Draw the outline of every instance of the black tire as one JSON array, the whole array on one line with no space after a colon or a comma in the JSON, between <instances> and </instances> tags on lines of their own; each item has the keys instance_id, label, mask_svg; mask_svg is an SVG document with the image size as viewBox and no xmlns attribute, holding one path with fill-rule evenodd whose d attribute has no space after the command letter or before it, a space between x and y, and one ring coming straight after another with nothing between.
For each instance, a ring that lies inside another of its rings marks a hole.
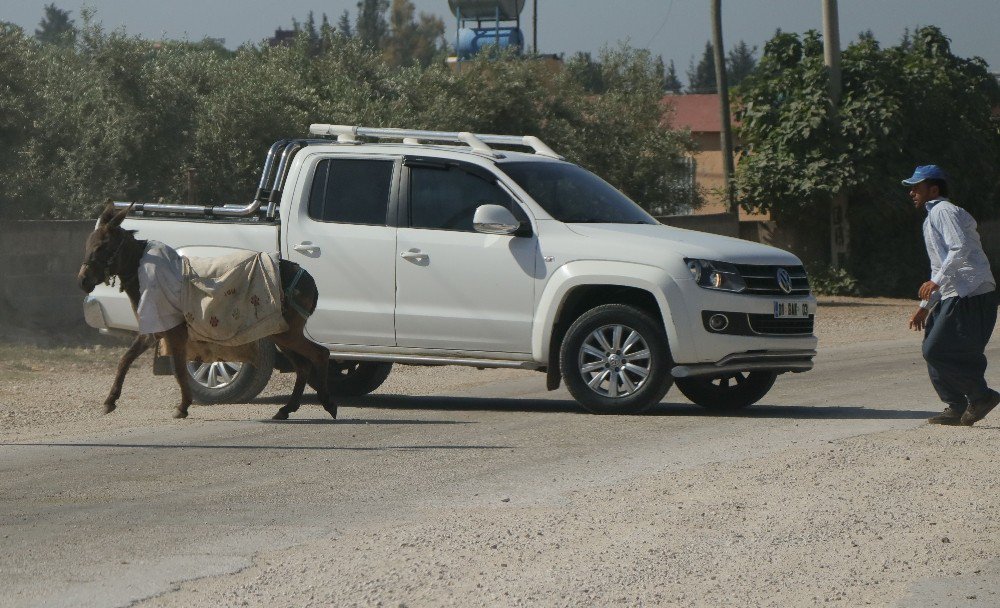
<instances>
[{"instance_id":1,"label":"black tire","mask_svg":"<svg viewBox=\"0 0 1000 608\"><path fill-rule=\"evenodd\" d=\"M276 350L272 342L262 339L257 361L253 363L232 363L228 362L208 364L189 362L187 366L187 378L194 402L202 405L222 403L246 403L258 396L266 386L273 372L276 354ZM213 371L232 374L227 381L224 376L220 379L218 373L213 376Z\"/></svg>"},{"instance_id":2,"label":"black tire","mask_svg":"<svg viewBox=\"0 0 1000 608\"><path fill-rule=\"evenodd\" d=\"M696 404L709 409L721 411L729 411L741 409L750 406L764 397L774 384L777 376L775 372L759 371L742 371L714 377L708 376L700 376L676 379L676 383L680 391L689 399Z\"/></svg>"},{"instance_id":3,"label":"black tire","mask_svg":"<svg viewBox=\"0 0 1000 608\"><path fill-rule=\"evenodd\" d=\"M637 308L621 304L608 304L596 307L584 313L569 327L560 348L560 370L570 393L586 409L597 414L633 414L641 412L660 402L673 382L670 374L671 360L667 338L661 325L649 314ZM604 352L603 358L596 351Z\"/></svg>"},{"instance_id":4,"label":"black tire","mask_svg":"<svg viewBox=\"0 0 1000 608\"><path fill-rule=\"evenodd\" d=\"M328 389L332 397L353 397L366 395L374 391L384 383L392 369L392 363L384 362L337 360L331 359L328 368Z\"/></svg>"}]
</instances>

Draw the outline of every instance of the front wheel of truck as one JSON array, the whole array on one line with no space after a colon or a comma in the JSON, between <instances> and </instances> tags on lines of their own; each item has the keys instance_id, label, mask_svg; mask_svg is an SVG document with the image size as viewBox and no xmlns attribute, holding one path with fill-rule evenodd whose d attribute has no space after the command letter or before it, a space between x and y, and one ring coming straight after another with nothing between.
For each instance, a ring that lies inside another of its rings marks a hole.
<instances>
[{"instance_id":1,"label":"front wheel of truck","mask_svg":"<svg viewBox=\"0 0 1000 608\"><path fill-rule=\"evenodd\" d=\"M675 379L678 389L689 399L696 404L709 409L721 411L731 411L748 407L763 398L773 385L777 376L775 372L761 371L741 371L718 376L699 376Z\"/></svg>"},{"instance_id":2,"label":"front wheel of truck","mask_svg":"<svg viewBox=\"0 0 1000 608\"><path fill-rule=\"evenodd\" d=\"M666 335L660 324L649 314L637 308L621 304L608 304L593 308L580 316L568 329L560 349L560 370L570 393L585 409L598 414L632 414L641 412L660 402L672 384L670 354Z\"/></svg>"}]
</instances>

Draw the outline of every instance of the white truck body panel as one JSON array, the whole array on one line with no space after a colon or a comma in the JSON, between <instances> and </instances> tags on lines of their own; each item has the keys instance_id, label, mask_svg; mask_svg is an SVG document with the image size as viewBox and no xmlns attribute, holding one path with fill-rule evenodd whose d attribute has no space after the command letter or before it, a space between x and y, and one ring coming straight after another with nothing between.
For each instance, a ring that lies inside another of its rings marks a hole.
<instances>
[{"instance_id":1,"label":"white truck body panel","mask_svg":"<svg viewBox=\"0 0 1000 608\"><path fill-rule=\"evenodd\" d=\"M520 353L530 353L537 239L452 231L400 228L398 235L396 322L397 344L402 347Z\"/></svg>"}]
</instances>

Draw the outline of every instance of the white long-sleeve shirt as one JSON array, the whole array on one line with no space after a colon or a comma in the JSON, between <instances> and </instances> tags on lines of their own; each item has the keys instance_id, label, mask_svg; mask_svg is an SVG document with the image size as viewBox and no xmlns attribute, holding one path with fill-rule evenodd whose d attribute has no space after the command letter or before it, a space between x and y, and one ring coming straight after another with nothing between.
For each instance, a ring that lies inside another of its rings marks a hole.
<instances>
[{"instance_id":1,"label":"white long-sleeve shirt","mask_svg":"<svg viewBox=\"0 0 1000 608\"><path fill-rule=\"evenodd\" d=\"M941 299L979 295L995 289L995 280L980 240L976 222L968 212L943 197L926 203L927 216L923 225L923 233L931 269L931 280L939 286L939 290L933 294L929 301L922 302L921 306L927 308L932 307Z\"/></svg>"}]
</instances>

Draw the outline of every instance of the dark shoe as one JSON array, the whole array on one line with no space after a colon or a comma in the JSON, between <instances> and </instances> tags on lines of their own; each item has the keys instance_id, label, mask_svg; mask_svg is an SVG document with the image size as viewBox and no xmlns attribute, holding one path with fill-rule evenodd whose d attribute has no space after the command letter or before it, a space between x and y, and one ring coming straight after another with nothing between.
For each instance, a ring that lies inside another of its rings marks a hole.
<instances>
[{"instance_id":1,"label":"dark shoe","mask_svg":"<svg viewBox=\"0 0 1000 608\"><path fill-rule=\"evenodd\" d=\"M942 412L942 413L928 419L927 421L929 424L946 425L959 425L963 419L963 412L956 410L950 406L947 406Z\"/></svg>"},{"instance_id":2,"label":"dark shoe","mask_svg":"<svg viewBox=\"0 0 1000 608\"><path fill-rule=\"evenodd\" d=\"M1000 403L1000 393L991 389L986 397L976 402L971 403L965 412L961 417L960 421L962 425L970 426L981 420L993 409Z\"/></svg>"}]
</instances>

